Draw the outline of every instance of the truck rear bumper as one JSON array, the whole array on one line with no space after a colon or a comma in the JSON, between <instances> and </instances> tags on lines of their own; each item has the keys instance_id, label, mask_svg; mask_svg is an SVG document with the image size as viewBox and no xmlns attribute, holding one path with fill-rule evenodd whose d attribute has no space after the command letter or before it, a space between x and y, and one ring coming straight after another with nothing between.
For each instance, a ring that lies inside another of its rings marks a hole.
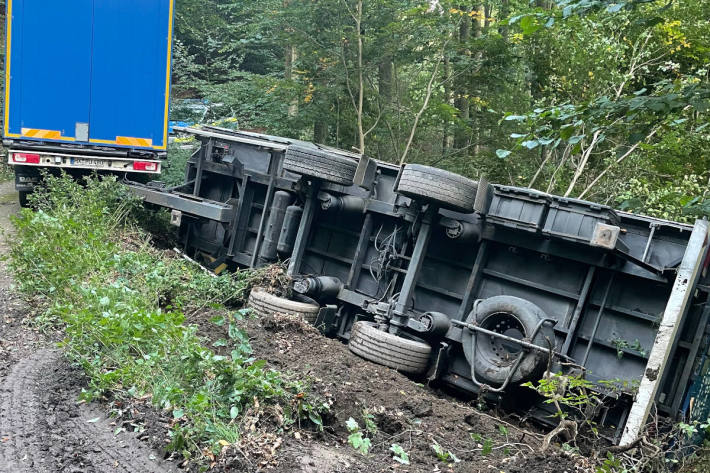
<instances>
[{"instance_id":1,"label":"truck rear bumper","mask_svg":"<svg viewBox=\"0 0 710 473\"><path fill-rule=\"evenodd\" d=\"M69 168L102 171L125 172L147 174L161 174L162 161L155 160L120 158L99 155L83 154L73 154L53 152L21 151L10 149L8 153L8 164L15 166Z\"/></svg>"}]
</instances>

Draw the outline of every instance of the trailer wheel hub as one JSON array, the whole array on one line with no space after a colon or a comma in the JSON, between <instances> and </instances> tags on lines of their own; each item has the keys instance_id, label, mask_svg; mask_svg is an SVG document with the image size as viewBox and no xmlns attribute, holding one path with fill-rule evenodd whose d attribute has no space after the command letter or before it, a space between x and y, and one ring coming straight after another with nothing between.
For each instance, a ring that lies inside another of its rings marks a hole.
<instances>
[{"instance_id":1,"label":"trailer wheel hub","mask_svg":"<svg viewBox=\"0 0 710 473\"><path fill-rule=\"evenodd\" d=\"M497 359L502 364L510 364L514 362L521 350L521 346L513 342L493 336L481 337L481 349L491 358ZM518 319L512 314L501 312L489 316L481 326L484 328L506 336L521 340L526 337L525 329Z\"/></svg>"}]
</instances>

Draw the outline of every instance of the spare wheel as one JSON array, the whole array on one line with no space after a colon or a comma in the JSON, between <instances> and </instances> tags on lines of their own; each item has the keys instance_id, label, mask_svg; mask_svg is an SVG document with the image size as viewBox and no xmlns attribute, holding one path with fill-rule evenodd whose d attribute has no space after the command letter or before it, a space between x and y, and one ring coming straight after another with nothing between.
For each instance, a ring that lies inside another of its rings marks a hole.
<instances>
[{"instance_id":1,"label":"spare wheel","mask_svg":"<svg viewBox=\"0 0 710 473\"><path fill-rule=\"evenodd\" d=\"M546 353L535 350L530 350L523 354L523 358L515 373L511 373L517 359L523 349L519 344L476 332L475 357L471 350L473 333L469 330L464 330L462 341L465 355L469 364L474 363L474 369L477 380L493 386L501 386L511 374L510 383L517 383L538 378L545 369L548 357ZM531 340L532 335L539 322L548 317L538 306L524 299L511 296L497 296L482 300L468 316L467 323L476 324L482 328L521 340L525 340L542 347L548 347L547 339L554 346L555 341L553 330L548 324L544 324L538 331L535 337Z\"/></svg>"}]
</instances>

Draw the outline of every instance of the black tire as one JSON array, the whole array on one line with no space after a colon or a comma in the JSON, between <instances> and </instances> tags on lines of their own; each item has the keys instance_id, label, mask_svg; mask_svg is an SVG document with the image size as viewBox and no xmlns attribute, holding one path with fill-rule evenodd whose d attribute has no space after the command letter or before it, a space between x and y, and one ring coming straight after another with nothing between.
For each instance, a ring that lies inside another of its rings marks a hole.
<instances>
[{"instance_id":1,"label":"black tire","mask_svg":"<svg viewBox=\"0 0 710 473\"><path fill-rule=\"evenodd\" d=\"M396 192L415 200L429 202L448 209L465 213L471 213L474 209L474 204L478 187L477 182L451 172L427 166L415 164L407 164L403 170L397 187Z\"/></svg>"},{"instance_id":2,"label":"black tire","mask_svg":"<svg viewBox=\"0 0 710 473\"><path fill-rule=\"evenodd\" d=\"M21 208L29 208L29 204L28 197L31 192L32 191L19 191L19 204Z\"/></svg>"},{"instance_id":3,"label":"black tire","mask_svg":"<svg viewBox=\"0 0 710 473\"><path fill-rule=\"evenodd\" d=\"M426 343L397 336L377 329L374 323L359 321L353 325L351 335L348 346L351 352L365 359L397 370L401 372L412 374L422 374L427 368L432 347Z\"/></svg>"},{"instance_id":4,"label":"black tire","mask_svg":"<svg viewBox=\"0 0 710 473\"><path fill-rule=\"evenodd\" d=\"M320 149L291 145L286 151L283 164L285 170L306 176L322 179L331 182L348 186L352 185L357 166L357 162L344 156Z\"/></svg>"},{"instance_id":5,"label":"black tire","mask_svg":"<svg viewBox=\"0 0 710 473\"><path fill-rule=\"evenodd\" d=\"M299 302L276 296L267 292L261 288L253 288L248 299L247 307L252 309L258 316L264 316L276 313L284 314L301 318L307 322L314 323L320 310L320 306L314 303Z\"/></svg>"},{"instance_id":6,"label":"black tire","mask_svg":"<svg viewBox=\"0 0 710 473\"><path fill-rule=\"evenodd\" d=\"M530 339L535 328L541 320L548 317L540 308L527 300L511 296L496 296L481 301L476 310L471 312L467 319L468 323L476 323L482 328L522 339ZM474 369L477 380L493 386L499 386L503 384L511 371L520 351L521 347L511 342L477 333ZM510 382L516 383L537 378L543 373L548 357L545 353L535 350L530 350L524 356L517 370L512 374ZM549 324L544 324L531 342L546 349L548 340L555 346L554 334ZM472 333L464 329L462 342L467 361L471 364L472 355L471 351Z\"/></svg>"}]
</instances>

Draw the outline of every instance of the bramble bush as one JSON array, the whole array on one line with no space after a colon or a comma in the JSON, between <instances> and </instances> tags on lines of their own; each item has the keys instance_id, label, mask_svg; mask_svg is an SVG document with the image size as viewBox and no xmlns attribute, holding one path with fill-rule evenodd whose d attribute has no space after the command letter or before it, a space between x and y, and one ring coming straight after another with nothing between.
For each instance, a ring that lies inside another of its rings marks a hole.
<instances>
[{"instance_id":1,"label":"bramble bush","mask_svg":"<svg viewBox=\"0 0 710 473\"><path fill-rule=\"evenodd\" d=\"M180 258L171 258L151 246L149 236L139 229L132 215L139 205L115 179L88 178L81 184L68 177L46 176L46 186L30 197L37 211L25 210L12 220L17 232L11 241L10 261L19 289L43 309L36 322L44 327L53 326L63 329L65 336L61 344L68 357L84 369L90 381L82 396L88 400L107 395L117 398L149 398L155 407L172 413L174 420L169 448L189 458L200 459L204 452L219 453L224 447L239 441L239 415L250 409L273 407L283 412L283 429L302 418L321 428L321 414L328 406L311 398L305 382L266 367L264 361L254 358L246 335L237 325L247 311L228 311L224 305L242 303L256 275L251 271L213 277L197 266ZM207 309L218 314L214 323L228 325L229 340L222 343L232 348L230 355L217 355L197 334L197 327L186 323L186 315Z\"/></svg>"}]
</instances>

